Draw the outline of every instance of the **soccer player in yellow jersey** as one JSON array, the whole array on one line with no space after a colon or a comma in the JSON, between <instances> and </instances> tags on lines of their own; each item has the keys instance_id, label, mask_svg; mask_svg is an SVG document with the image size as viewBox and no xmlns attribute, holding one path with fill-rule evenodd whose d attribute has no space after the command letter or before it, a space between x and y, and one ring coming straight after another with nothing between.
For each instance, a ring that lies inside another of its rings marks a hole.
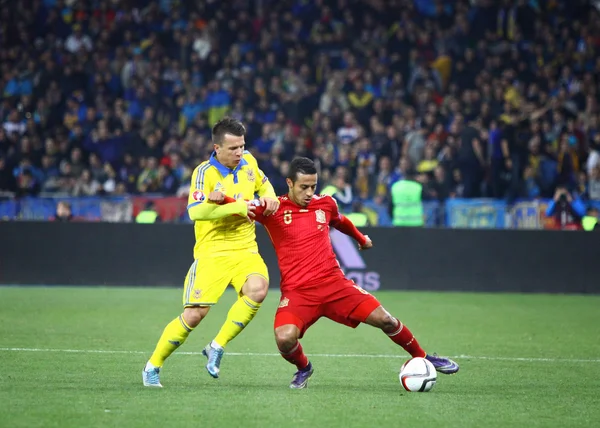
<instances>
[{"instance_id":1,"label":"soccer player in yellow jersey","mask_svg":"<svg viewBox=\"0 0 600 428\"><path fill-rule=\"evenodd\" d=\"M166 358L178 348L218 301L230 283L238 294L238 298L229 311L226 321L213 341L204 348L203 353L208 359L206 369L212 377L217 378L225 346L243 330L256 314L267 294L268 288L268 270L257 248L254 222L248 219L255 207L248 202L258 195L267 213L271 214L277 210L279 203L272 186L252 155L244 150L246 130L242 123L227 116L214 126L212 132L214 151L209 160L202 163L193 172L188 203L188 213L194 224L196 243L194 247L194 261L186 276L183 295L183 313L168 324L164 330L153 353L143 371L143 385L161 387L159 373Z\"/></svg>"}]
</instances>

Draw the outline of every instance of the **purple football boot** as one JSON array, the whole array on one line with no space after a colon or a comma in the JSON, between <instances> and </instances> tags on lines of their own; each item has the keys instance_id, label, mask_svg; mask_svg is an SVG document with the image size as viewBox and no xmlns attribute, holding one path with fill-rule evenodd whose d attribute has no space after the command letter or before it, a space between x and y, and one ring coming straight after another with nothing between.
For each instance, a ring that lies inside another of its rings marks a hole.
<instances>
[{"instance_id":1,"label":"purple football boot","mask_svg":"<svg viewBox=\"0 0 600 428\"><path fill-rule=\"evenodd\" d=\"M307 366L303 370L299 370L295 373L291 383L290 384L290 388L295 389L301 389L306 388L309 379L312 375L314 371L312 364L309 362Z\"/></svg>"},{"instance_id":2,"label":"purple football boot","mask_svg":"<svg viewBox=\"0 0 600 428\"><path fill-rule=\"evenodd\" d=\"M459 371L459 365L451 359L440 357L436 354L431 355L427 354L425 358L432 363L436 370L437 371L444 374L453 374Z\"/></svg>"}]
</instances>

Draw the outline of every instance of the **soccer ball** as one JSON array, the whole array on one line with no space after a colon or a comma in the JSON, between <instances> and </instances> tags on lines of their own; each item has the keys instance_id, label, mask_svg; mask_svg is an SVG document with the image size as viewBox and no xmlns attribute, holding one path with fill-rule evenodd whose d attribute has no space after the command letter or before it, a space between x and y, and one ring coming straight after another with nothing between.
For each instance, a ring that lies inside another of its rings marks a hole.
<instances>
[{"instance_id":1,"label":"soccer ball","mask_svg":"<svg viewBox=\"0 0 600 428\"><path fill-rule=\"evenodd\" d=\"M400 382L406 391L413 392L427 392L431 390L436 383L437 375L435 368L431 362L424 358L416 357L405 362L401 367L399 375Z\"/></svg>"}]
</instances>

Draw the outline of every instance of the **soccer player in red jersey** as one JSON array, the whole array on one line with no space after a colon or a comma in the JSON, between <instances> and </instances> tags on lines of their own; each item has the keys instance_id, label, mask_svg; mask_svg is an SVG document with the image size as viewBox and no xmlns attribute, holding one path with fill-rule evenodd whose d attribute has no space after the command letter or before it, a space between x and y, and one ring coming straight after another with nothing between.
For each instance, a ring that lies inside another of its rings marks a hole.
<instances>
[{"instance_id":1,"label":"soccer player in red jersey","mask_svg":"<svg viewBox=\"0 0 600 428\"><path fill-rule=\"evenodd\" d=\"M283 358L298 368L289 387L298 389L304 388L313 372L313 366L304 353L299 341L310 326L321 317L326 317L336 322L354 328L363 323L379 328L393 341L400 346L413 357L426 357L438 371L445 374L457 373L459 365L450 359L427 354L407 327L383 308L376 298L345 277L336 258L329 236L329 229L333 227L355 239L361 250L368 250L374 245L369 237L364 235L345 217L339 213L337 204L332 197L315 195L317 184L317 172L313 162L307 158L298 157L291 162L287 179L289 190L288 195L279 197L280 205L278 212L269 216L262 215L264 208L249 200L248 216L263 224L268 232L275 248L281 275L281 297L274 324L277 345Z\"/></svg>"}]
</instances>

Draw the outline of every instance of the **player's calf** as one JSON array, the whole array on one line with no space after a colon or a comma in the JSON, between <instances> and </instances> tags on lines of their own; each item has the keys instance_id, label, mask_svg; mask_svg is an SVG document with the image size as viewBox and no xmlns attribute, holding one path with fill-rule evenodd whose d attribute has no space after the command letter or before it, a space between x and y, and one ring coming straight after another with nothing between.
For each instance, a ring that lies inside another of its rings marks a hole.
<instances>
[{"instance_id":1,"label":"player's calf","mask_svg":"<svg viewBox=\"0 0 600 428\"><path fill-rule=\"evenodd\" d=\"M193 330L207 313L210 308L189 307L184 309L184 313L174 319L166 326L161 335L153 353L150 357L143 372L143 382L144 386L161 386L159 379L159 372L168 357L184 343Z\"/></svg>"},{"instance_id":2,"label":"player's calf","mask_svg":"<svg viewBox=\"0 0 600 428\"><path fill-rule=\"evenodd\" d=\"M422 349L417 340L409 329L400 321L388 313L384 308L380 306L372 312L365 321L365 323L379 328L388 335L390 339L399 345L409 353L413 357L424 357L432 363L438 372L445 374L455 374L459 369L458 364L449 358L440 357L435 354L429 355Z\"/></svg>"},{"instance_id":3,"label":"player's calf","mask_svg":"<svg viewBox=\"0 0 600 428\"><path fill-rule=\"evenodd\" d=\"M301 389L306 387L308 380L313 375L313 367L304 353L302 346L298 340L300 334L300 330L296 325L290 324L286 324L275 329L276 342L281 355L288 362L296 366L297 370L290 384L290 388L295 389Z\"/></svg>"},{"instance_id":4,"label":"player's calf","mask_svg":"<svg viewBox=\"0 0 600 428\"><path fill-rule=\"evenodd\" d=\"M391 315L381 306L379 306L369 315L365 321L368 324L381 329L392 341L400 346L413 357L425 357L426 353L421 347L417 340L409 329L401 322L396 318Z\"/></svg>"}]
</instances>

